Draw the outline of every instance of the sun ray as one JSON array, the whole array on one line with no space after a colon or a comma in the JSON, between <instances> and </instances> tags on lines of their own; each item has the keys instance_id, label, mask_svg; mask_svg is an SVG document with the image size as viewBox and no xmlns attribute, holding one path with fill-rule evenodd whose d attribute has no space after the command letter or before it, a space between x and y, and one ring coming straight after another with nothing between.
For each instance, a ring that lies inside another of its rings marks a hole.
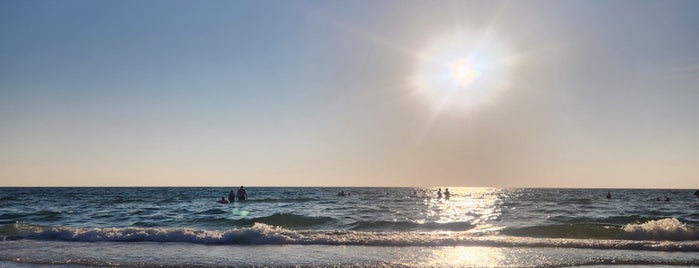
<instances>
[{"instance_id":1,"label":"sun ray","mask_svg":"<svg viewBox=\"0 0 699 268\"><path fill-rule=\"evenodd\" d=\"M504 1L493 16L487 27L476 34L474 30L470 32L455 18L455 31L449 35L437 40L419 59L419 66L413 81L415 89L430 103L431 109L430 117L420 135L420 140L424 139L429 133L441 114L449 110L460 110L466 114L474 112L477 107L489 104L506 86L508 82L510 60L512 56L508 54L497 34L497 22L506 5Z\"/></svg>"}]
</instances>

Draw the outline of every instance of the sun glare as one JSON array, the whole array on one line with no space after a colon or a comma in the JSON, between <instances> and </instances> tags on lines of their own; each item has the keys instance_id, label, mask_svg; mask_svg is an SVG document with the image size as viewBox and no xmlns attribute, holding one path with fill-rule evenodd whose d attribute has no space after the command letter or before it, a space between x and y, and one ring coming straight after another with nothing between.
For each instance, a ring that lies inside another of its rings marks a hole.
<instances>
[{"instance_id":1,"label":"sun glare","mask_svg":"<svg viewBox=\"0 0 699 268\"><path fill-rule=\"evenodd\" d=\"M450 69L451 77L456 86L460 87L464 87L468 85L476 79L477 79L481 72L475 68L472 64L465 59L458 59L451 64Z\"/></svg>"},{"instance_id":2,"label":"sun glare","mask_svg":"<svg viewBox=\"0 0 699 268\"><path fill-rule=\"evenodd\" d=\"M469 36L463 33L458 33L437 40L421 55L416 72L413 77L413 88L436 109L440 112L447 109L473 109L491 101L506 87L508 80L508 64L502 43L491 35Z\"/></svg>"}]
</instances>

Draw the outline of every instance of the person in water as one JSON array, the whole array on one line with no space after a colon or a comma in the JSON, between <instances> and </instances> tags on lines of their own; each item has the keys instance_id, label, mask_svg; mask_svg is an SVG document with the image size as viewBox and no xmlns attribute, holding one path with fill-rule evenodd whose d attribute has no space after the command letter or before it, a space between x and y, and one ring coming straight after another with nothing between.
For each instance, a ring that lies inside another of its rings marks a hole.
<instances>
[{"instance_id":1,"label":"person in water","mask_svg":"<svg viewBox=\"0 0 699 268\"><path fill-rule=\"evenodd\" d=\"M450 193L448 188L446 188L445 191L444 196L445 194L445 199L448 200L450 199Z\"/></svg>"},{"instance_id":2,"label":"person in water","mask_svg":"<svg viewBox=\"0 0 699 268\"><path fill-rule=\"evenodd\" d=\"M346 196L345 192L343 191L345 190L341 191L336 195L341 196Z\"/></svg>"},{"instance_id":3,"label":"person in water","mask_svg":"<svg viewBox=\"0 0 699 268\"><path fill-rule=\"evenodd\" d=\"M611 199L612 197L612 195L609 191L606 196L607 199Z\"/></svg>"},{"instance_id":4,"label":"person in water","mask_svg":"<svg viewBox=\"0 0 699 268\"><path fill-rule=\"evenodd\" d=\"M236 196L235 192L232 190L231 189L228 195L228 198L229 202L233 202L235 200Z\"/></svg>"},{"instance_id":5,"label":"person in water","mask_svg":"<svg viewBox=\"0 0 699 268\"><path fill-rule=\"evenodd\" d=\"M227 201L225 197L222 197L221 200L217 201L218 203L223 204L229 204L230 202L228 199Z\"/></svg>"},{"instance_id":6,"label":"person in water","mask_svg":"<svg viewBox=\"0 0 699 268\"><path fill-rule=\"evenodd\" d=\"M243 186L241 186L237 192L237 196L238 200L246 200L247 198L247 193Z\"/></svg>"},{"instance_id":7,"label":"person in water","mask_svg":"<svg viewBox=\"0 0 699 268\"><path fill-rule=\"evenodd\" d=\"M442 191L440 187L438 190L437 196L438 194L438 199L441 199L442 197Z\"/></svg>"}]
</instances>

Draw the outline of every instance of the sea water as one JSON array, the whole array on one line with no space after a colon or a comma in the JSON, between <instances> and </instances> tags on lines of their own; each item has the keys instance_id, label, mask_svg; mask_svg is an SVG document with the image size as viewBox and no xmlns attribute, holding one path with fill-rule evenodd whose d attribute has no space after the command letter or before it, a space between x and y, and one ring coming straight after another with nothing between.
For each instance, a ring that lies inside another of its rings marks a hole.
<instances>
[{"instance_id":1,"label":"sea water","mask_svg":"<svg viewBox=\"0 0 699 268\"><path fill-rule=\"evenodd\" d=\"M650 265L699 266L699 198L693 195L693 190L547 189L449 188L450 197L438 198L438 188L331 188L247 187L249 199L221 205L216 202L236 188L193 188L0 188L0 267L88 266L155 267L492 267L549 267L603 265ZM340 190L348 194L339 197ZM608 191L613 197L605 198Z\"/></svg>"}]
</instances>

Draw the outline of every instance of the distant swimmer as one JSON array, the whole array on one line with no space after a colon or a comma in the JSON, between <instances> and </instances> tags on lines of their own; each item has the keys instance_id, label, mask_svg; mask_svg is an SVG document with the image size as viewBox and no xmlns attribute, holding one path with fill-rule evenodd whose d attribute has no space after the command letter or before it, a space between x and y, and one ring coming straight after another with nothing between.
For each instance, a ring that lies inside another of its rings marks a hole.
<instances>
[{"instance_id":1,"label":"distant swimmer","mask_svg":"<svg viewBox=\"0 0 699 268\"><path fill-rule=\"evenodd\" d=\"M446 188L445 191L444 196L445 194L445 199L448 200L450 199L450 193L448 188Z\"/></svg>"},{"instance_id":2,"label":"distant swimmer","mask_svg":"<svg viewBox=\"0 0 699 268\"><path fill-rule=\"evenodd\" d=\"M665 197L665 201L667 202L671 200L670 199L669 197Z\"/></svg>"},{"instance_id":3,"label":"distant swimmer","mask_svg":"<svg viewBox=\"0 0 699 268\"><path fill-rule=\"evenodd\" d=\"M246 200L247 198L247 193L243 186L241 186L237 192L237 196L238 200Z\"/></svg>"},{"instance_id":4,"label":"distant swimmer","mask_svg":"<svg viewBox=\"0 0 699 268\"><path fill-rule=\"evenodd\" d=\"M235 200L236 196L234 191L232 190L231 189L228 195L228 198L229 202L233 202Z\"/></svg>"},{"instance_id":5,"label":"distant swimmer","mask_svg":"<svg viewBox=\"0 0 699 268\"><path fill-rule=\"evenodd\" d=\"M340 193L339 191L337 195L340 196L346 196L346 193L344 191L340 191Z\"/></svg>"},{"instance_id":6,"label":"distant swimmer","mask_svg":"<svg viewBox=\"0 0 699 268\"><path fill-rule=\"evenodd\" d=\"M612 195L609 191L606 196L607 199L611 199L612 197Z\"/></svg>"},{"instance_id":7,"label":"distant swimmer","mask_svg":"<svg viewBox=\"0 0 699 268\"><path fill-rule=\"evenodd\" d=\"M229 204L230 202L230 201L225 199L225 197L222 197L221 200L217 201L217 203L224 204Z\"/></svg>"},{"instance_id":8,"label":"distant swimmer","mask_svg":"<svg viewBox=\"0 0 699 268\"><path fill-rule=\"evenodd\" d=\"M442 197L442 191L440 187L438 190L437 196L438 194L438 199L441 199Z\"/></svg>"},{"instance_id":9,"label":"distant swimmer","mask_svg":"<svg viewBox=\"0 0 699 268\"><path fill-rule=\"evenodd\" d=\"M698 197L699 197L699 190L698 190L694 192L694 195Z\"/></svg>"}]
</instances>

